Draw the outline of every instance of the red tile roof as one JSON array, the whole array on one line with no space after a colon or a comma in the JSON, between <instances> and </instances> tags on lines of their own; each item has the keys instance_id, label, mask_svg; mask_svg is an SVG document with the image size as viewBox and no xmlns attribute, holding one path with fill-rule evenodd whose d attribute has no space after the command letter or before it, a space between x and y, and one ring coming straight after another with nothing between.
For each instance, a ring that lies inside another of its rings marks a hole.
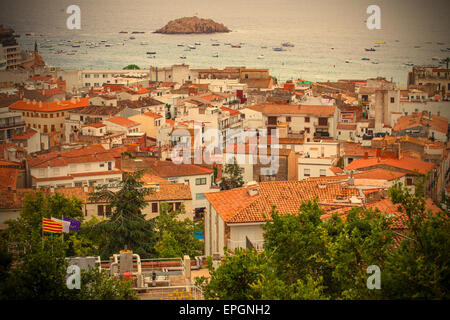
<instances>
[{"instance_id":1,"label":"red tile roof","mask_svg":"<svg viewBox=\"0 0 450 320\"><path fill-rule=\"evenodd\" d=\"M27 101L21 100L16 102L9 106L9 110L20 110L31 111L44 112L61 111L68 110L85 107L89 105L89 98L82 98L80 99L67 100L48 102L37 102Z\"/></svg>"},{"instance_id":2,"label":"red tile roof","mask_svg":"<svg viewBox=\"0 0 450 320\"><path fill-rule=\"evenodd\" d=\"M349 197L358 195L358 191L344 183L332 183L328 184L320 181L312 181L304 180L302 181L284 181L262 182L255 186L247 187L251 189L258 188L258 195L250 196L247 192L247 188L240 188L213 193L206 193L205 196L217 212L225 222L230 223L263 222L265 221L263 214L267 215L274 204L280 213L292 213L297 212L303 202L318 197L319 202L332 202L338 199L348 199Z\"/></svg>"},{"instance_id":3,"label":"red tile roof","mask_svg":"<svg viewBox=\"0 0 450 320\"><path fill-rule=\"evenodd\" d=\"M27 131L21 134L11 137L12 140L27 140L29 139L37 133L39 133L38 132L30 128Z\"/></svg>"},{"instance_id":4,"label":"red tile roof","mask_svg":"<svg viewBox=\"0 0 450 320\"><path fill-rule=\"evenodd\" d=\"M65 166L71 163L82 163L106 161L113 161L120 156L122 152L127 150L125 147L115 148L107 150L100 145L91 145L84 148L61 152L52 152L27 159L30 168L42 168L50 166L51 167Z\"/></svg>"},{"instance_id":5,"label":"red tile roof","mask_svg":"<svg viewBox=\"0 0 450 320\"><path fill-rule=\"evenodd\" d=\"M436 166L432 163L423 161L406 157L399 159L384 158L380 159L376 158L363 159L355 160L348 165L344 170L355 170L374 167L381 166L386 166L406 170L412 172L416 171L421 174L425 174Z\"/></svg>"},{"instance_id":6,"label":"red tile roof","mask_svg":"<svg viewBox=\"0 0 450 320\"><path fill-rule=\"evenodd\" d=\"M164 178L175 177L189 176L196 175L208 175L214 172L213 170L196 165L192 164L176 164L170 161L151 160L146 162L148 165L148 172L153 175L156 175Z\"/></svg>"},{"instance_id":7,"label":"red tile roof","mask_svg":"<svg viewBox=\"0 0 450 320\"><path fill-rule=\"evenodd\" d=\"M221 109L221 110L229 112L231 116L233 116L241 114L242 113L238 111L230 108L224 107L223 106L219 108Z\"/></svg>"},{"instance_id":8,"label":"red tile roof","mask_svg":"<svg viewBox=\"0 0 450 320\"><path fill-rule=\"evenodd\" d=\"M130 127L134 127L139 125L140 124L136 122L126 118L118 116L118 117L111 118L104 120L121 126L129 128Z\"/></svg>"},{"instance_id":9,"label":"red tile roof","mask_svg":"<svg viewBox=\"0 0 450 320\"><path fill-rule=\"evenodd\" d=\"M151 111L147 111L149 112L145 112L144 115L157 119L158 118L162 118L162 116L161 115Z\"/></svg>"},{"instance_id":10,"label":"red tile roof","mask_svg":"<svg viewBox=\"0 0 450 320\"><path fill-rule=\"evenodd\" d=\"M399 172L383 169L371 169L373 170L369 170L358 173L353 174L354 179L366 179L385 180L390 181L402 177L406 175L407 174L403 172Z\"/></svg>"}]
</instances>

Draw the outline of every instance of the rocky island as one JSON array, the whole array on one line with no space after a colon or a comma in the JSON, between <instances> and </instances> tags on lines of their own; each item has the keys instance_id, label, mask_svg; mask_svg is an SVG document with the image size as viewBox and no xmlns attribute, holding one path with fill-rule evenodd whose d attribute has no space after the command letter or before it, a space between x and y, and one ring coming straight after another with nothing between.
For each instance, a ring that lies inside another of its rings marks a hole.
<instances>
[{"instance_id":1,"label":"rocky island","mask_svg":"<svg viewBox=\"0 0 450 320\"><path fill-rule=\"evenodd\" d=\"M154 33L171 34L188 34L199 33L197 34L206 33L223 33L230 32L230 30L222 24L216 22L211 19L203 19L195 16L193 17L185 17L170 21L166 26L155 31Z\"/></svg>"}]
</instances>

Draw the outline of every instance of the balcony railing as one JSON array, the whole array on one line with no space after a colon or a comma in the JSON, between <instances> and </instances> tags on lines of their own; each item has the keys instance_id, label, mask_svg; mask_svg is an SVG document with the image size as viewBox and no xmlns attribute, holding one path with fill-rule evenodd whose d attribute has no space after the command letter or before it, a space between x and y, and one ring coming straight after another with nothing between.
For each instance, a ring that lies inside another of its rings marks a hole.
<instances>
[{"instance_id":1,"label":"balcony railing","mask_svg":"<svg viewBox=\"0 0 450 320\"><path fill-rule=\"evenodd\" d=\"M247 248L247 243L245 240L241 241L237 241L229 239L228 238L227 244L227 248L231 250L234 250L238 248L243 248L243 249ZM255 240L249 239L251 244L252 244L256 251L261 251L263 248L264 240Z\"/></svg>"},{"instance_id":2,"label":"balcony railing","mask_svg":"<svg viewBox=\"0 0 450 320\"><path fill-rule=\"evenodd\" d=\"M24 126L25 124L25 122L23 121L17 121L13 122L5 123L0 123L0 128L9 128L19 126Z\"/></svg>"}]
</instances>

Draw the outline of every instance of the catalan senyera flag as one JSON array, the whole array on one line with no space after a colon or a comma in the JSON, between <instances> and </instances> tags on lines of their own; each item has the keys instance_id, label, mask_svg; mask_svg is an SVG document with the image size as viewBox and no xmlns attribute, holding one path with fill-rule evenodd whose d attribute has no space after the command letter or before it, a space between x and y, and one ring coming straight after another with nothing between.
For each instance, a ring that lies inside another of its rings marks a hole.
<instances>
[{"instance_id":1,"label":"catalan senyera flag","mask_svg":"<svg viewBox=\"0 0 450 320\"><path fill-rule=\"evenodd\" d=\"M43 220L43 230L44 232L55 233L62 233L63 229L63 226L61 222L55 221L50 219L42 218Z\"/></svg>"}]
</instances>

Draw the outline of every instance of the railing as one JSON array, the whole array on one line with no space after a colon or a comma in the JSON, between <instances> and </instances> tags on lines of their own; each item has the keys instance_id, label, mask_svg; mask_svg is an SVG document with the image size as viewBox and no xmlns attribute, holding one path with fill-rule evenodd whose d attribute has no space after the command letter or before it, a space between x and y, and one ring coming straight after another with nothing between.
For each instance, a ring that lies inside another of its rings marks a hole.
<instances>
[{"instance_id":1,"label":"railing","mask_svg":"<svg viewBox=\"0 0 450 320\"><path fill-rule=\"evenodd\" d=\"M141 293L141 299L146 300L204 300L203 294L200 288L196 286L192 285L186 286L178 286L156 287L151 287L145 288L145 293Z\"/></svg>"},{"instance_id":2,"label":"railing","mask_svg":"<svg viewBox=\"0 0 450 320\"><path fill-rule=\"evenodd\" d=\"M228 239L227 244L227 248L231 250L233 250L237 248L247 248L247 244L245 240L241 241L236 241ZM250 239L251 244L253 245L256 251L261 251L263 248L264 240L254 240Z\"/></svg>"},{"instance_id":3,"label":"railing","mask_svg":"<svg viewBox=\"0 0 450 320\"><path fill-rule=\"evenodd\" d=\"M7 123L0 123L0 128L6 128L18 126L22 126L26 124L25 123L24 121L15 121L17 122Z\"/></svg>"}]
</instances>

